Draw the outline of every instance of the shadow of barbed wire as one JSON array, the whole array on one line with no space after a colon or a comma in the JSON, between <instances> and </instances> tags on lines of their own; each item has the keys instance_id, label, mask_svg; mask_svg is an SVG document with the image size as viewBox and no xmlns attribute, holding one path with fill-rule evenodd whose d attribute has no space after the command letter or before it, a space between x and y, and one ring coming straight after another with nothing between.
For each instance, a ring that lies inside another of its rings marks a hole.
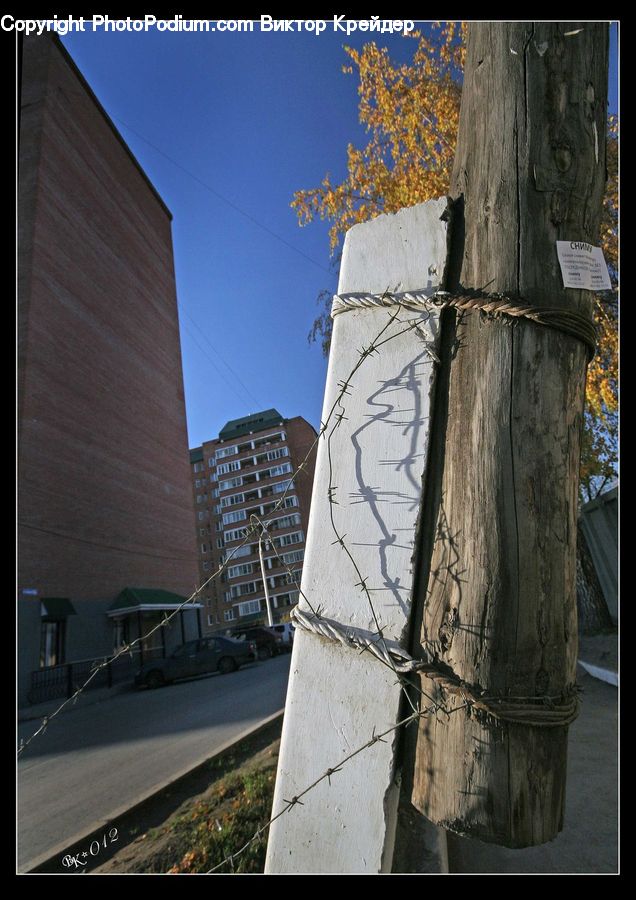
<instances>
[{"instance_id":1,"label":"shadow of barbed wire","mask_svg":"<svg viewBox=\"0 0 636 900\"><path fill-rule=\"evenodd\" d=\"M391 505L407 504L414 512L418 507L426 454L422 448L422 433L429 420L422 413L422 379L430 375L430 367L425 367L426 356L436 358L427 346L422 349L422 332L417 329L427 318L406 321L400 317L403 312L399 303L388 314L376 337L369 346L358 351L359 358L347 376L340 380L336 397L307 455L290 478L288 486L268 516L281 509L296 477L306 470L307 462L321 440L326 440L329 476L327 492L334 543L341 546L352 568L347 583L361 592L366 598L374 626L369 636L388 651L390 642L384 635L382 622L372 600L376 592L389 592L408 619L411 589L403 584L404 572L392 570L388 554L392 547L413 550L413 543L398 544L399 532L413 533L412 529L389 529L382 514ZM347 398L351 393L356 373L369 357L378 353L387 342L413 332L415 352L412 360L396 375L379 382L380 387L365 401L373 410L349 438L354 452L353 464L358 488L349 498L352 503L368 504L382 537L373 546L378 548L378 584L370 583L370 575L362 571L352 551L359 544L338 530L333 509L338 506L337 487L333 481L332 439L347 415ZM439 714L442 706L435 698L421 689L413 694L413 684L388 661L409 712L379 733L371 722L368 739L329 767L296 795L285 799L247 843L228 856L214 871L233 871L235 861L253 842L261 840L274 820L304 805L304 797L325 780L330 786L350 760L426 716ZM402 459L380 461L404 474L405 490L384 492L367 483L364 442L370 430L385 426L402 429L402 433L409 436L408 452ZM253 515L249 525L242 529L242 539L234 548L229 548L222 564L182 605L147 633L124 647L110 661L123 653L131 652L138 641L145 640L168 622L199 595L213 579L220 578L240 548L250 542L268 537L279 555L265 523ZM19 753L47 727L52 718L56 716L88 686L90 678L63 704L21 746ZM321 605L301 587L300 594L303 601L317 618L321 617ZM393 400L405 391L413 400L400 406ZM461 581L461 574L455 562L454 574Z\"/></svg>"},{"instance_id":2,"label":"shadow of barbed wire","mask_svg":"<svg viewBox=\"0 0 636 900\"><path fill-rule=\"evenodd\" d=\"M353 496L353 502L365 502L378 528L378 569L383 587L374 589L391 590L396 603L405 615L409 614L410 596L403 596L406 590L410 591L410 584L403 588L404 573L392 571L389 555L390 548L401 546L397 544L397 536L388 525L381 509L381 504L408 505L409 510L416 511L420 502L421 477L416 477L415 468L423 455L417 453L422 428L427 419L422 413L422 383L425 378L430 378L430 359L427 367L424 363L428 358L426 352L421 352L406 364L396 376L379 383L381 387L367 398L366 405L375 411L364 416L366 421L353 432L350 438L354 451L354 466L358 490ZM382 428L387 427L400 427L403 435L410 435L408 452L401 460L392 461L380 460L381 464L392 466L395 471L402 472L413 492L383 491L367 483L367 469L374 471L378 461L375 455L369 460L363 444L381 447L386 443L382 438ZM406 408L393 402L393 395L403 396L406 392L412 399L413 405ZM410 413L405 421L402 415L406 412Z\"/></svg>"}]
</instances>

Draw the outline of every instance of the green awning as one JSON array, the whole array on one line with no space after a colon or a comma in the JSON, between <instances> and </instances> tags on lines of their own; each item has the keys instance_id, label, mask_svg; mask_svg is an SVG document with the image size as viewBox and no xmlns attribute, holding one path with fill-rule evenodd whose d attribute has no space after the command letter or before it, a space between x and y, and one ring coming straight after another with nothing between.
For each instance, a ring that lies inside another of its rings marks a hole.
<instances>
[{"instance_id":1,"label":"green awning","mask_svg":"<svg viewBox=\"0 0 636 900\"><path fill-rule=\"evenodd\" d=\"M54 619L62 619L72 615L76 615L76 612L71 602L66 598L41 598L42 607L41 612L42 616L48 617Z\"/></svg>"},{"instance_id":2,"label":"green awning","mask_svg":"<svg viewBox=\"0 0 636 900\"><path fill-rule=\"evenodd\" d=\"M107 615L111 617L125 613L137 612L172 611L179 608L187 601L187 597L162 589L136 588L125 588L118 596L114 602L109 608ZM196 602L192 602L187 605L187 609L202 608L203 604Z\"/></svg>"}]
</instances>

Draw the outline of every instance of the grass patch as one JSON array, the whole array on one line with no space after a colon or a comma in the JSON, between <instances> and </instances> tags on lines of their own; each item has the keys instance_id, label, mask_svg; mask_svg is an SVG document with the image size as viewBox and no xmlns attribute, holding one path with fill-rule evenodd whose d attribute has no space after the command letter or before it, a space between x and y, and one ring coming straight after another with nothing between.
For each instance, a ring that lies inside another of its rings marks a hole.
<instances>
[{"instance_id":1,"label":"grass patch","mask_svg":"<svg viewBox=\"0 0 636 900\"><path fill-rule=\"evenodd\" d=\"M128 834L141 825L141 833L123 847L110 859L92 870L97 874L125 873L172 874L201 874L214 868L247 844L261 826L270 819L278 755L281 722L277 721L256 736L216 758L197 774L195 783L189 789L186 784L170 789L181 799L163 819L159 818L160 809L148 810L144 820L129 823L121 831ZM267 839L266 833L236 858L233 865L225 864L218 873L262 873L264 868Z\"/></svg>"},{"instance_id":2,"label":"grass patch","mask_svg":"<svg viewBox=\"0 0 636 900\"><path fill-rule=\"evenodd\" d=\"M226 776L215 786L209 799L196 801L186 815L182 815L175 820L172 832L173 842L186 849L179 862L168 870L169 874L191 873L201 873L213 868L245 845L260 827L268 821L271 812L275 774L275 765L267 768ZM234 861L234 868L227 864L220 870L239 873L258 873L263 871L266 845L266 836L254 842Z\"/></svg>"}]
</instances>

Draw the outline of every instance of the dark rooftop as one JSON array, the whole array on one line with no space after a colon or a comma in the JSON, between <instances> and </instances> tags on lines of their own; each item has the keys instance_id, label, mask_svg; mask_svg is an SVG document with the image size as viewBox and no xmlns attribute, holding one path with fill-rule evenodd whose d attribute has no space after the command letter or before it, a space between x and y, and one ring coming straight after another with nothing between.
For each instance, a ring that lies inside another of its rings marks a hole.
<instances>
[{"instance_id":1,"label":"dark rooftop","mask_svg":"<svg viewBox=\"0 0 636 900\"><path fill-rule=\"evenodd\" d=\"M284 422L284 417L275 409L269 409L262 412L256 413L239 419L228 421L219 434L219 439L223 441L231 440L252 432L257 432Z\"/></svg>"}]
</instances>

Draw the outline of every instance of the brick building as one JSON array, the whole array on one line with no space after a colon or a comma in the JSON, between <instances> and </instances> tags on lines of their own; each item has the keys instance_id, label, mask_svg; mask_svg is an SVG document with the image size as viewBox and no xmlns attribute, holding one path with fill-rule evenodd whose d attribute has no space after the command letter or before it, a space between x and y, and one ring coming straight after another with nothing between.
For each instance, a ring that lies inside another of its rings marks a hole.
<instances>
[{"instance_id":1,"label":"brick building","mask_svg":"<svg viewBox=\"0 0 636 900\"><path fill-rule=\"evenodd\" d=\"M253 513L266 523L274 546L264 541L263 550L273 617L276 622L288 620L291 607L297 603L310 507L315 461L316 431L301 417L284 419L276 409L269 410L228 422L216 438L189 452L196 519L196 536L199 547L200 584L204 585L223 562L228 562L226 570L202 589L199 598L205 605L205 625L210 631L243 623L268 623L257 536L245 540L245 532ZM286 567L294 573L292 582ZM300 472L293 474L306 459Z\"/></svg>"},{"instance_id":2,"label":"brick building","mask_svg":"<svg viewBox=\"0 0 636 900\"><path fill-rule=\"evenodd\" d=\"M171 233L171 214L58 39L46 34L24 39L22 56L19 164L18 380L19 486L18 649L21 701L32 692L35 671L111 653L115 647L145 633L194 589L197 576L197 555L192 533L192 501L186 452L187 439ZM159 654L199 632L197 611L189 610L168 629L159 629L141 651Z\"/></svg>"}]
</instances>

